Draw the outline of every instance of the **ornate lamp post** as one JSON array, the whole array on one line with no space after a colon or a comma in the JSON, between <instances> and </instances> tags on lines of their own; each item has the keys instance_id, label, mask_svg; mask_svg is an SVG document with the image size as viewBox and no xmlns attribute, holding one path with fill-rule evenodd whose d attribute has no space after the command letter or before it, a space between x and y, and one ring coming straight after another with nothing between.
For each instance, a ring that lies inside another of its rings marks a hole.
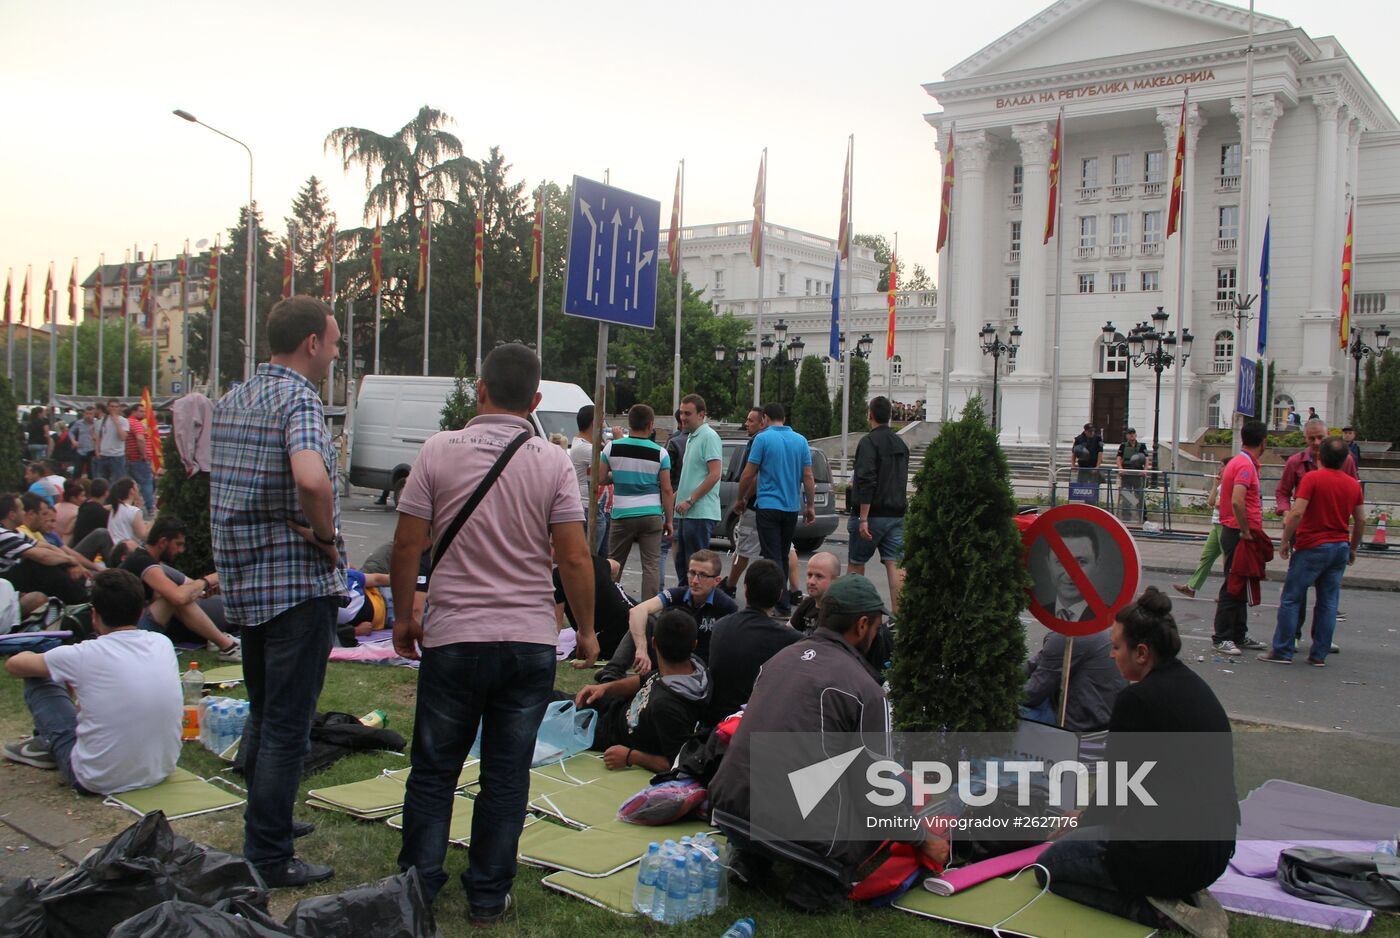
<instances>
[{"instance_id":1,"label":"ornate lamp post","mask_svg":"<svg viewBox=\"0 0 1400 938\"><path fill-rule=\"evenodd\" d=\"M765 336L760 344L765 365L771 366L777 374L778 387L777 399L780 404L784 401L783 388L783 377L785 372L797 370L806 346L799 337L787 342L788 325L781 317L773 326L774 331L773 335L776 339ZM796 384L796 375L794 381L794 389Z\"/></svg>"},{"instance_id":2,"label":"ornate lamp post","mask_svg":"<svg viewBox=\"0 0 1400 938\"><path fill-rule=\"evenodd\" d=\"M982 353L993 357L992 426L995 433L999 430L999 398L998 394L999 384L999 361L1002 356L1013 357L1023 334L1018 324L1012 326L1007 340L1003 341L997 329L988 321L980 332Z\"/></svg>"},{"instance_id":3,"label":"ornate lamp post","mask_svg":"<svg viewBox=\"0 0 1400 938\"><path fill-rule=\"evenodd\" d=\"M1366 344L1363 339L1363 329L1354 326L1350 330L1350 340L1347 351L1354 360L1353 399L1353 422L1356 418L1356 403L1360 396L1361 363L1364 358L1372 355L1381 356L1387 351L1391 331L1383 324L1379 324L1374 331L1374 346Z\"/></svg>"},{"instance_id":4,"label":"ornate lamp post","mask_svg":"<svg viewBox=\"0 0 1400 938\"><path fill-rule=\"evenodd\" d=\"M1151 329L1146 323L1140 323L1131 329L1126 338L1119 339L1115 324L1109 320L1102 329L1102 344L1108 351L1122 355L1125 362L1125 410L1122 431L1126 441L1126 430L1132 425L1130 407L1131 371L1134 365L1141 365L1142 348L1145 333Z\"/></svg>"},{"instance_id":5,"label":"ornate lamp post","mask_svg":"<svg viewBox=\"0 0 1400 938\"><path fill-rule=\"evenodd\" d=\"M723 345L716 345L713 350L715 362L725 366L730 370L732 382L732 396L737 405L739 398L739 379L744 367L753 361L757 351L751 343L746 343L735 346L731 357L729 349Z\"/></svg>"},{"instance_id":6,"label":"ornate lamp post","mask_svg":"<svg viewBox=\"0 0 1400 938\"><path fill-rule=\"evenodd\" d=\"M1156 375L1152 451L1152 466L1154 470L1159 466L1158 453L1161 383L1163 371L1178 363L1183 366L1189 358L1193 339L1189 329L1183 329L1179 338L1174 331L1164 331L1169 317L1159 305L1152 316L1152 323L1145 332L1140 333L1144 349L1141 356L1141 363L1154 370ZM1176 350L1179 344L1180 352Z\"/></svg>"}]
</instances>

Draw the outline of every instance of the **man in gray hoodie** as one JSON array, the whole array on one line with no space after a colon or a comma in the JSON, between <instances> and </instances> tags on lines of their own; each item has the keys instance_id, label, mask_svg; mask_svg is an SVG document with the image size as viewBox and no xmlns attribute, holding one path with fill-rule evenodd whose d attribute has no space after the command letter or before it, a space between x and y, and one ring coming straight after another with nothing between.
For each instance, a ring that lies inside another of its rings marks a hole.
<instances>
[{"instance_id":1,"label":"man in gray hoodie","mask_svg":"<svg viewBox=\"0 0 1400 938\"><path fill-rule=\"evenodd\" d=\"M690 737L703 713L711 692L711 681L705 663L694 654L698 630L694 618L681 609L669 609L658 615L653 636L660 667L645 675L633 675L606 683L585 686L575 697L576 706L597 708L599 717L592 748L603 752L604 762L610 770L639 765L656 774L668 770L684 742Z\"/></svg>"}]
</instances>

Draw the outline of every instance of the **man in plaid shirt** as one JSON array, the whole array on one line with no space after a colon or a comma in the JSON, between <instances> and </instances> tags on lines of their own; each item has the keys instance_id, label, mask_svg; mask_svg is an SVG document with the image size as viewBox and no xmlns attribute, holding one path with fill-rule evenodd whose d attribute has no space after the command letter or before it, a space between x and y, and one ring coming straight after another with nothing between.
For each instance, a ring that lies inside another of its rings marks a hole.
<instances>
[{"instance_id":1,"label":"man in plaid shirt","mask_svg":"<svg viewBox=\"0 0 1400 938\"><path fill-rule=\"evenodd\" d=\"M340 331L330 308L316 298L295 295L274 305L267 322L271 361L258 367L256 376L222 398L215 407L211 436L211 522L214 554L229 621L242 626L244 676L252 707L241 746L248 788L244 853L270 887L296 886L331 878L335 872L329 865L309 864L294 855L293 837L312 831L313 825L293 821L292 810L335 627L336 612L346 593L345 566L340 550L339 509L335 488L336 462L315 383L325 378L338 354Z\"/></svg>"}]
</instances>

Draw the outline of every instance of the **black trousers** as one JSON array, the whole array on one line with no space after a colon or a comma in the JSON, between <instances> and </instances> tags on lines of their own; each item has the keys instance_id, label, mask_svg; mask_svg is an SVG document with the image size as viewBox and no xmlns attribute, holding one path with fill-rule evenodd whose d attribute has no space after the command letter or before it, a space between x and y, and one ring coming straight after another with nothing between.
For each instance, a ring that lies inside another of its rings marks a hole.
<instances>
[{"instance_id":1,"label":"black trousers","mask_svg":"<svg viewBox=\"0 0 1400 938\"><path fill-rule=\"evenodd\" d=\"M1215 644L1229 639L1237 644L1247 636L1247 590L1236 596L1227 591L1234 554L1241 541L1241 534L1238 529L1222 525L1220 543L1224 559L1223 580L1218 596L1212 640Z\"/></svg>"},{"instance_id":2,"label":"black trousers","mask_svg":"<svg viewBox=\"0 0 1400 938\"><path fill-rule=\"evenodd\" d=\"M757 508L756 513L756 525L761 557L774 561L784 573L786 581L787 561L798 519L798 513L772 509Z\"/></svg>"}]
</instances>

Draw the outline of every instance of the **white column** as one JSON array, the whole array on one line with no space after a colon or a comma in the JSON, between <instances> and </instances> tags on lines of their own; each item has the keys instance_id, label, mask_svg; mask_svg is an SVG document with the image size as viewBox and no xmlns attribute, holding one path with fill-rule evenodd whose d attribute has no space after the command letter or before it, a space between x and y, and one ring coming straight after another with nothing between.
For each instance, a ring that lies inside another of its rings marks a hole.
<instances>
[{"instance_id":1,"label":"white column","mask_svg":"<svg viewBox=\"0 0 1400 938\"><path fill-rule=\"evenodd\" d=\"M1185 302L1180 305L1183 325L1196 331L1193 299L1196 207L1197 187L1192 180L1212 178L1216 170L1213 164L1197 165L1197 142L1207 120L1195 102L1188 102L1186 116L1186 171L1183 177L1183 205L1179 233L1165 242L1160 278L1162 306L1175 323L1180 285L1184 284ZM1164 134L1167 179L1173 174L1181 109L1176 105L1156 108L1156 118ZM1136 385L1128 403L1139 408L1138 428L1148 424L1152 415L1153 397L1138 393ZM1183 415L1190 416L1194 385L1194 370L1188 362L1188 369L1183 375ZM1163 412L1163 438L1169 440L1174 396L1168 396L1164 389ZM1211 335L1198 346L1191 361L1208 360L1214 329L1208 326ZM1163 234L1168 219L1170 188L1167 199L1160 204L1163 215ZM1179 436L1195 430L1184 417L1179 430ZM1134 320L1117 323L1124 334L1134 325ZM1153 312L1147 303L1142 310L1140 318L1145 319ZM1178 270L1184 247L1184 269ZM1209 192L1211 187L1208 183L1201 191Z\"/></svg>"},{"instance_id":2,"label":"white column","mask_svg":"<svg viewBox=\"0 0 1400 938\"><path fill-rule=\"evenodd\" d=\"M1022 184L1023 201L1019 277L1020 288L1018 322L1025 334L1017 359L1016 374L1025 377L1043 377L1046 373L1046 352L1051 339L1047 316L1047 246L1043 240L1049 193L1048 162L1054 136L1045 122L1014 125L1012 135L1019 144L1023 169Z\"/></svg>"},{"instance_id":3,"label":"white column","mask_svg":"<svg viewBox=\"0 0 1400 938\"><path fill-rule=\"evenodd\" d=\"M1311 225L1313 244L1308 312L1312 314L1328 313L1331 303L1331 278L1334 265L1328 249L1334 240L1335 217L1338 213L1336 202L1336 190L1332 182L1337 173L1336 144L1340 99L1334 91L1312 96L1318 119L1316 142L1313 206ZM1309 347L1305 345L1305 369L1309 363ZM1320 367L1325 359L1324 355L1312 367Z\"/></svg>"},{"instance_id":4,"label":"white column","mask_svg":"<svg viewBox=\"0 0 1400 938\"><path fill-rule=\"evenodd\" d=\"M955 241L953 281L954 289L953 304L950 309L955 327L953 382L972 386L955 395L959 403L976 392L985 374L984 357L980 348L979 331L987 316L985 300L985 270L986 174L991 148L984 129L958 132L955 139L955 182L953 200L952 235Z\"/></svg>"},{"instance_id":5,"label":"white column","mask_svg":"<svg viewBox=\"0 0 1400 938\"><path fill-rule=\"evenodd\" d=\"M1249 216L1249 243L1246 253L1248 270L1236 272L1240 283L1248 286L1250 294L1257 294L1259 287L1258 278L1265 224L1270 208L1270 155L1273 132L1283 109L1277 98L1273 95L1255 96L1252 110L1251 159L1251 186L1248 200ZM1231 110L1241 123L1241 133L1243 137L1244 101L1242 97L1231 100ZM1254 349L1257 341L1257 322L1250 330L1249 345Z\"/></svg>"}]
</instances>

